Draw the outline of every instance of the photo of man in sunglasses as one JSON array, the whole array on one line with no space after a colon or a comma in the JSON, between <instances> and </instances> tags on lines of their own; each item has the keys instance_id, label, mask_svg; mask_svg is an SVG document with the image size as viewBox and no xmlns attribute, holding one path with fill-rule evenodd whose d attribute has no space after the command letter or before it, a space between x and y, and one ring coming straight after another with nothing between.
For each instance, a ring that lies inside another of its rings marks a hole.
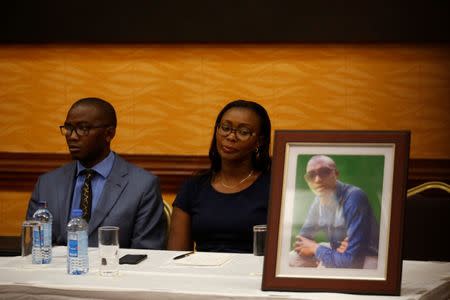
<instances>
[{"instance_id":1,"label":"photo of man in sunglasses","mask_svg":"<svg viewBox=\"0 0 450 300\"><path fill-rule=\"evenodd\" d=\"M305 180L315 197L294 244L294 249L290 254L288 265L298 267L312 267L372 269L376 269L378 260L379 226L365 192L358 187L338 181L339 172L335 163L330 157L323 155L315 155L309 159L306 169ZM321 243L316 241L316 236L320 234L324 235L329 242Z\"/></svg>"}]
</instances>

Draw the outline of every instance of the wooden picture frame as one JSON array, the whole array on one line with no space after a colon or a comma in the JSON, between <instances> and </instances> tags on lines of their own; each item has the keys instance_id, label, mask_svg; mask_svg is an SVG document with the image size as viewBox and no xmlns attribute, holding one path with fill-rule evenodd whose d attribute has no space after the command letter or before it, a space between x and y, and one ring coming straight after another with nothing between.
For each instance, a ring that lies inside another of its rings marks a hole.
<instances>
[{"instance_id":1,"label":"wooden picture frame","mask_svg":"<svg viewBox=\"0 0 450 300\"><path fill-rule=\"evenodd\" d=\"M400 293L402 267L402 235L409 154L410 133L406 131L299 131L275 130L268 224L268 233L261 290L333 292L371 294L396 295ZM330 180L330 192L324 187L323 178ZM313 169L322 164L329 167ZM302 234L309 238L296 238ZM319 227L326 230L314 232ZM347 240L346 247L342 241Z\"/></svg>"}]
</instances>

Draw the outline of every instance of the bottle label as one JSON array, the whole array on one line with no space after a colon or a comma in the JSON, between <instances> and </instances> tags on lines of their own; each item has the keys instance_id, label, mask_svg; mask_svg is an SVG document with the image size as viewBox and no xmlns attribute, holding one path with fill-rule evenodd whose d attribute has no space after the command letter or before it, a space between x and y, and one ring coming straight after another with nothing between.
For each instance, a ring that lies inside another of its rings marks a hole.
<instances>
[{"instance_id":1,"label":"bottle label","mask_svg":"<svg viewBox=\"0 0 450 300\"><path fill-rule=\"evenodd\" d=\"M34 228L33 231L33 246L38 247L39 247L43 246L44 238L43 239L43 234L42 230L37 229L39 228Z\"/></svg>"},{"instance_id":2,"label":"bottle label","mask_svg":"<svg viewBox=\"0 0 450 300\"><path fill-rule=\"evenodd\" d=\"M88 235L86 231L82 231L78 233L78 243L79 255L82 255L87 256L88 254Z\"/></svg>"},{"instance_id":3,"label":"bottle label","mask_svg":"<svg viewBox=\"0 0 450 300\"><path fill-rule=\"evenodd\" d=\"M69 257L78 257L78 240L69 240L68 243L69 253Z\"/></svg>"},{"instance_id":4,"label":"bottle label","mask_svg":"<svg viewBox=\"0 0 450 300\"><path fill-rule=\"evenodd\" d=\"M51 248L52 242L51 238L52 230L51 226L52 227L51 223L46 223L41 226L43 227L42 232L43 241L40 243L44 246L50 246Z\"/></svg>"}]
</instances>

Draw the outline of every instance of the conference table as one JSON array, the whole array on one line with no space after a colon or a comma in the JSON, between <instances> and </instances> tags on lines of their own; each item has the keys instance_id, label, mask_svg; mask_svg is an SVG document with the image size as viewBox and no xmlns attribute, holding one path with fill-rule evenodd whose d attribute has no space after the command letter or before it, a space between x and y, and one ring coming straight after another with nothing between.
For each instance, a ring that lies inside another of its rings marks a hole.
<instances>
[{"instance_id":1,"label":"conference table","mask_svg":"<svg viewBox=\"0 0 450 300\"><path fill-rule=\"evenodd\" d=\"M262 291L261 286L263 263L263 257L250 254L217 254L217 256L202 256L202 261L188 260L173 260L174 256L185 253L178 251L119 249L120 255L129 254L147 254L149 258L136 265L119 265L119 276L111 277L103 277L99 275L99 257L97 248L89 248L90 270L87 275L67 275L66 270L66 247L53 247L53 262L48 265L32 265L28 260L21 257L0 257L0 299L73 299L77 298L88 299L183 299L191 300L206 299L344 299L450 299L450 262L403 261L401 296L360 295L339 293L288 292Z\"/></svg>"}]
</instances>

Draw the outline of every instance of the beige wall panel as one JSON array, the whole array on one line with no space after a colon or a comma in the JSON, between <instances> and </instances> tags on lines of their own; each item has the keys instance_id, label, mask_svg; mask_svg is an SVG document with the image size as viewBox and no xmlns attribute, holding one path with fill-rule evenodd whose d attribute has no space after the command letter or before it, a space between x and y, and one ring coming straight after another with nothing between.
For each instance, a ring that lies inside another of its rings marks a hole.
<instances>
[{"instance_id":1,"label":"beige wall panel","mask_svg":"<svg viewBox=\"0 0 450 300\"><path fill-rule=\"evenodd\" d=\"M118 152L134 154L170 154L207 155L212 131L212 125L219 110L229 101L240 98L255 100L267 107L275 129L321 129L388 130L408 129L412 131L411 158L450 158L450 152L450 103L450 46L394 45L263 45L90 45L0 46L0 151L23 152L67 152L63 138L59 133L58 126L64 122L67 110L72 102L82 97L93 96L102 97L112 102L118 113L119 125L113 147Z\"/></svg>"},{"instance_id":2,"label":"beige wall panel","mask_svg":"<svg viewBox=\"0 0 450 300\"><path fill-rule=\"evenodd\" d=\"M25 218L27 208L30 197L30 193L25 192L0 191L0 232L0 236L20 236L21 230L21 225Z\"/></svg>"},{"instance_id":3,"label":"beige wall panel","mask_svg":"<svg viewBox=\"0 0 450 300\"><path fill-rule=\"evenodd\" d=\"M176 195L177 194L169 193L165 193L162 195L163 199L163 200L172 205L175 199Z\"/></svg>"}]
</instances>

